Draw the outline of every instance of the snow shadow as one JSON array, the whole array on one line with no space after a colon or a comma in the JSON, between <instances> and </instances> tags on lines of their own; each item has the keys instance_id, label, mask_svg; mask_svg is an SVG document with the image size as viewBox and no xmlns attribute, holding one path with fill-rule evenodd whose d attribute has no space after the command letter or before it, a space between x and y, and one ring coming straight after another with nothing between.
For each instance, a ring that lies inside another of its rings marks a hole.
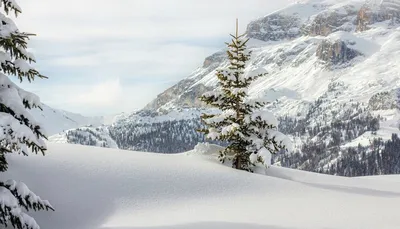
<instances>
[{"instance_id":1,"label":"snow shadow","mask_svg":"<svg viewBox=\"0 0 400 229\"><path fill-rule=\"evenodd\" d=\"M303 180L307 176L322 177L328 178L330 175L314 174L307 172L294 172L294 170L282 169L278 170L273 167L267 170L267 176L283 179L291 181L298 183L314 188L322 189L331 191L335 191L344 193L361 195L373 197L393 198L400 197L400 192L380 190L370 188L362 187L357 187L350 184L349 186L336 184L318 183L314 183ZM340 177L329 177L336 179ZM345 179L352 179L348 178L342 177Z\"/></svg>"},{"instance_id":2,"label":"snow shadow","mask_svg":"<svg viewBox=\"0 0 400 229\"><path fill-rule=\"evenodd\" d=\"M345 193L355 194L369 196L376 197L393 198L400 197L400 193L399 192L395 192L379 190L365 188L357 187L341 186L337 185L321 184L302 182L298 182L308 186L323 189L334 191L337 191Z\"/></svg>"},{"instance_id":3,"label":"snow shadow","mask_svg":"<svg viewBox=\"0 0 400 229\"><path fill-rule=\"evenodd\" d=\"M230 169L210 163L200 163L196 160L184 157L176 158L172 156L165 157L161 155L141 154L144 158L133 156L134 152L128 154L123 157L116 151L103 149L78 147L89 151L74 152L74 147L67 145L63 146L63 151L72 151L67 153L56 152L45 157L38 156L11 158L10 170L5 175L9 178L25 182L31 190L44 199L48 199L55 209L55 212L29 212L43 229L88 229L99 228L113 216L121 211L127 212L131 215L153 209L166 208L177 203L184 203L191 200L210 201L219 197L244 193L249 193L250 187L237 188L238 178L247 183L248 174L236 172ZM102 151L108 152L103 155Z\"/></svg>"},{"instance_id":4,"label":"snow shadow","mask_svg":"<svg viewBox=\"0 0 400 229\"><path fill-rule=\"evenodd\" d=\"M42 198L50 201L55 210L51 211L29 212L29 215L34 217L42 229L49 229L53 228L64 229L87 229L99 227L109 215L115 212L115 204L113 201L111 192L108 196L103 192L109 192L111 188L104 188L108 185L106 180L101 181L91 180L89 174L77 174L76 171L68 171L69 167L58 164L45 164L35 163L34 157L30 157L32 164L24 163L25 166L19 165L19 161L15 163L19 170L13 170L9 178L20 180L27 184L29 188ZM38 169L41 165L46 168Z\"/></svg>"}]
</instances>

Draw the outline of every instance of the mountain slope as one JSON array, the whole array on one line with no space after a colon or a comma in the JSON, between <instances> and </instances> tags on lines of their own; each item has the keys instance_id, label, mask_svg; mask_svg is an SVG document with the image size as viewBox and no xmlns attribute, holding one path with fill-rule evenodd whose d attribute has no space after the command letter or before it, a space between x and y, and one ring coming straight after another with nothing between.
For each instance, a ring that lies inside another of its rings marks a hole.
<instances>
[{"instance_id":1,"label":"mountain slope","mask_svg":"<svg viewBox=\"0 0 400 229\"><path fill-rule=\"evenodd\" d=\"M49 152L45 157L39 156L24 157L15 155L10 158L10 170L2 176L25 181L32 191L49 200L56 210L55 212L42 212L33 214L43 229L57 228L61 229L78 228L82 229L113 228L141 229L148 228L176 228L197 229L204 228L217 229L224 228L239 229L243 228L256 229L295 229L299 228L320 229L326 228L337 229L351 229L355 228L372 229L380 228L391 229L398 228L397 209L400 203L400 177L366 179L334 177L275 167L270 168L265 176L234 170L196 152L174 155L164 155L116 150L63 144L49 144Z\"/></svg>"},{"instance_id":2,"label":"mountain slope","mask_svg":"<svg viewBox=\"0 0 400 229\"><path fill-rule=\"evenodd\" d=\"M361 8L363 1L319 1L313 1L302 4L296 4L250 23L247 29L248 36L253 39L264 39L263 43L257 42L257 45L250 46L253 53L250 68L263 67L269 71L269 75L255 84L250 91L253 96L264 96L273 101L278 99L280 107L275 110L280 114L287 114L294 115L307 109L308 104L316 100L326 92L331 83L343 83L347 86L340 99L357 101L367 103L370 98L377 93L395 89L400 86L398 68L400 47L397 40L400 35L399 30L387 23L382 22L371 24L369 30L357 33L357 13ZM226 58L222 54L218 53L206 59L214 62L198 69L189 77L159 96L147 108L166 110L177 107L192 106L198 106L197 94L215 87L217 82L214 70L226 65ZM292 36L281 31L284 27L288 30L292 29L299 32ZM180 92L168 100L170 93L176 87ZM336 22L336 27L324 30L327 25L331 26L331 21ZM296 19L297 23L287 25L288 21ZM224 58L213 58L220 55Z\"/></svg>"},{"instance_id":3,"label":"mountain slope","mask_svg":"<svg viewBox=\"0 0 400 229\"><path fill-rule=\"evenodd\" d=\"M33 109L30 111L33 116L38 122L42 124L48 135L49 136L62 132L64 130L75 128L88 125L93 125L97 126L102 124L104 118L100 117L87 117L77 114L61 110L54 109L44 104L42 106L43 110L37 109Z\"/></svg>"}]
</instances>

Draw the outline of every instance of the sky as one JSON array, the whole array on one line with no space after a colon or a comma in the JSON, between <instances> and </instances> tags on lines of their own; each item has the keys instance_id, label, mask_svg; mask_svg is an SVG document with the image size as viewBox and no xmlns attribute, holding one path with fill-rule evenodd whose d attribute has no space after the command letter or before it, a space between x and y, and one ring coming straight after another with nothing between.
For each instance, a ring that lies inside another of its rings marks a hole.
<instances>
[{"instance_id":1,"label":"sky","mask_svg":"<svg viewBox=\"0 0 400 229\"><path fill-rule=\"evenodd\" d=\"M229 34L235 31L235 19L239 17L240 31L245 32L247 23L290 4L290 0L115 0L111 1L99 0L18 0L23 12L15 21L21 31L38 34L29 43L30 51L34 53L37 63L33 66L50 79L43 80L39 79L30 84L22 83L22 88L35 93L41 97L42 102L53 107L89 116L108 115L134 111L143 107L160 93L187 76L204 62L204 58L223 48L224 42L229 40Z\"/></svg>"}]
</instances>

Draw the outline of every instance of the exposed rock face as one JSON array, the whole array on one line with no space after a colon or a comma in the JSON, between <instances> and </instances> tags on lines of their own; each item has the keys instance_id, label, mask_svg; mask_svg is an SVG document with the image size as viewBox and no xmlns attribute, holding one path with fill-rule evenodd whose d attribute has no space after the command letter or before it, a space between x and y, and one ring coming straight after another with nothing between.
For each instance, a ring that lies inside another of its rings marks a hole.
<instances>
[{"instance_id":1,"label":"exposed rock face","mask_svg":"<svg viewBox=\"0 0 400 229\"><path fill-rule=\"evenodd\" d=\"M250 23L247 28L247 35L251 38L267 41L276 41L296 38L302 35L319 36L327 36L332 33L338 31L354 31L358 10L358 8L352 5L346 5L334 10L328 10L309 18L308 21L304 21L304 18L300 19L297 14L283 14L278 13L267 16Z\"/></svg>"},{"instance_id":2,"label":"exposed rock face","mask_svg":"<svg viewBox=\"0 0 400 229\"><path fill-rule=\"evenodd\" d=\"M212 65L218 65L222 62L223 62L226 57L225 56L225 52L218 52L206 58L203 64L203 68L207 68L211 66Z\"/></svg>"},{"instance_id":3,"label":"exposed rock face","mask_svg":"<svg viewBox=\"0 0 400 229\"><path fill-rule=\"evenodd\" d=\"M204 86L203 84L197 84L197 85L193 87L188 91L181 95L177 101L178 104L182 104L182 107L203 107L204 105L199 99L199 97L203 95L206 92L214 90L212 89L214 88Z\"/></svg>"},{"instance_id":4,"label":"exposed rock face","mask_svg":"<svg viewBox=\"0 0 400 229\"><path fill-rule=\"evenodd\" d=\"M301 34L300 30L301 24L300 19L295 16L284 15L278 14L273 14L266 17L257 20L250 23L247 28L247 35L252 38L264 41L277 41L285 39L291 39L299 37Z\"/></svg>"},{"instance_id":5,"label":"exposed rock face","mask_svg":"<svg viewBox=\"0 0 400 229\"><path fill-rule=\"evenodd\" d=\"M375 24L373 23L380 22L390 20L394 23L400 23L400 0L382 0L380 5L370 4L365 4L359 11L357 18L357 31L364 31L369 29L368 25Z\"/></svg>"},{"instance_id":6,"label":"exposed rock face","mask_svg":"<svg viewBox=\"0 0 400 229\"><path fill-rule=\"evenodd\" d=\"M399 109L399 105L398 101L399 95L399 90L394 90L396 91L384 92L378 93L371 97L369 101L368 106L371 110L384 110L395 109Z\"/></svg>"},{"instance_id":7,"label":"exposed rock face","mask_svg":"<svg viewBox=\"0 0 400 229\"><path fill-rule=\"evenodd\" d=\"M318 46L316 54L319 59L325 62L330 65L338 65L346 63L351 60L358 56L362 55L361 53L348 47L344 41L338 40L332 43L332 42L325 40L323 40L319 46Z\"/></svg>"},{"instance_id":8,"label":"exposed rock face","mask_svg":"<svg viewBox=\"0 0 400 229\"><path fill-rule=\"evenodd\" d=\"M357 10L352 6L347 6L340 10L331 11L324 13L322 13L316 16L310 24L305 26L306 35L315 36L327 36L332 33L338 31L346 31L348 32L353 30L354 26L354 21L357 14Z\"/></svg>"},{"instance_id":9,"label":"exposed rock face","mask_svg":"<svg viewBox=\"0 0 400 229\"><path fill-rule=\"evenodd\" d=\"M356 21L357 27L357 31L361 32L369 29L369 25L373 24L377 22L380 22L393 19L394 20L398 21L400 10L400 8L398 9L389 8L383 4L379 6L366 4L360 9L357 15L357 19Z\"/></svg>"},{"instance_id":10,"label":"exposed rock face","mask_svg":"<svg viewBox=\"0 0 400 229\"><path fill-rule=\"evenodd\" d=\"M218 52L206 58L203 65L203 68L200 69L201 72L199 73L194 72L192 76L181 81L177 84L157 96L157 98L147 105L144 109L147 110L156 110L160 107L165 105L172 100L176 99L180 102L186 106L196 107L199 106L197 98L205 92L210 90L203 85L199 85L192 87L192 89L188 91L188 87L189 87L199 80L203 76L211 72L217 68L225 59L225 52Z\"/></svg>"},{"instance_id":11,"label":"exposed rock face","mask_svg":"<svg viewBox=\"0 0 400 229\"><path fill-rule=\"evenodd\" d=\"M180 95L187 90L187 87L195 82L194 80L190 79L185 79L181 81L176 85L168 89L162 93L157 96L157 98L147 105L144 109L147 110L155 110L162 106L163 106Z\"/></svg>"},{"instance_id":12,"label":"exposed rock face","mask_svg":"<svg viewBox=\"0 0 400 229\"><path fill-rule=\"evenodd\" d=\"M358 13L357 18L357 31L364 31L368 29L368 25L370 25L373 21L374 14L370 9L368 6L363 6Z\"/></svg>"}]
</instances>

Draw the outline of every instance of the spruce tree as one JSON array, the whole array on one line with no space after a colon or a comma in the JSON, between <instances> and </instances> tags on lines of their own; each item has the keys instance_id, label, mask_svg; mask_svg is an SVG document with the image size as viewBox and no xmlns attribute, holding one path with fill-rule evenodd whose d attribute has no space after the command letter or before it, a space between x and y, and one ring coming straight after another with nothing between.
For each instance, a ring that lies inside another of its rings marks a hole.
<instances>
[{"instance_id":1,"label":"spruce tree","mask_svg":"<svg viewBox=\"0 0 400 229\"><path fill-rule=\"evenodd\" d=\"M47 78L29 65L35 61L34 56L27 51L27 45L29 38L32 34L20 32L15 24L8 16L10 13L14 13L16 17L22 10L14 0L0 0L0 5L2 12L0 11L1 20L0 29L0 126L0 172L7 171L8 166L6 154L13 153L21 154L26 156L31 152L44 154L46 147L44 140L45 136L44 132L40 126L31 115L28 110L34 108L40 108L40 101L37 96L22 89L10 80L8 76L17 77L21 82L25 79L30 82L36 78ZM23 211L53 210L49 202L41 199L37 196L23 183L11 180L3 181L0 180L0 224L6 227L10 225L19 229L34 229L39 228L35 220Z\"/></svg>"},{"instance_id":2,"label":"spruce tree","mask_svg":"<svg viewBox=\"0 0 400 229\"><path fill-rule=\"evenodd\" d=\"M203 114L201 118L206 127L199 131L204 133L208 139L225 142L229 145L220 153L219 160L224 163L226 159L232 160L232 166L237 169L251 171L254 165L259 162L269 165L271 158L271 154L275 153L286 148L285 144L285 136L277 131L277 121L270 112L264 109L266 103L249 98L248 93L248 89L255 80L266 75L266 71L262 69L257 69L253 71L246 71L246 67L252 53L248 51L246 45L249 40L245 35L238 35L238 26L236 26L236 35L231 35L232 39L230 43L226 43L228 49L227 54L229 60L229 64L227 68L217 70L216 75L218 79L218 86L216 90L204 94L199 98L207 105L216 108L221 112L214 114Z\"/></svg>"}]
</instances>

